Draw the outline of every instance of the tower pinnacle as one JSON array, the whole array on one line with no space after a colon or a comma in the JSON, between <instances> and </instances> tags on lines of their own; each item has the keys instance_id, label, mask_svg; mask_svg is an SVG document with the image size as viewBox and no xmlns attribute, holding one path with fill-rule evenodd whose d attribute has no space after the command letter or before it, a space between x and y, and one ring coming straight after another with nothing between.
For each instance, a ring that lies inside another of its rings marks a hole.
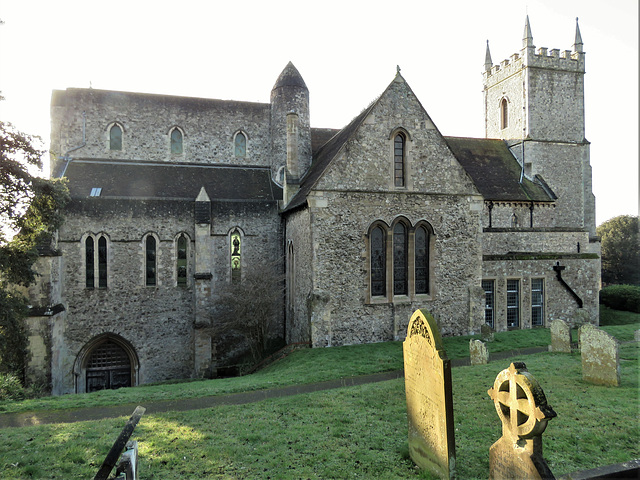
<instances>
[{"instance_id":1,"label":"tower pinnacle","mask_svg":"<svg viewBox=\"0 0 640 480\"><path fill-rule=\"evenodd\" d=\"M484 65L485 71L490 71L493 65L493 63L491 57L489 46L489 40L487 40L486 52L485 57L485 61Z\"/></svg>"},{"instance_id":2,"label":"tower pinnacle","mask_svg":"<svg viewBox=\"0 0 640 480\"><path fill-rule=\"evenodd\" d=\"M578 17L576 17L576 29L574 47L574 51L577 52L582 53L583 51L583 42L582 40L578 22Z\"/></svg>"},{"instance_id":3,"label":"tower pinnacle","mask_svg":"<svg viewBox=\"0 0 640 480\"><path fill-rule=\"evenodd\" d=\"M524 48L529 47L534 47L530 24L528 14L526 17L525 27L523 35L523 46Z\"/></svg>"}]
</instances>

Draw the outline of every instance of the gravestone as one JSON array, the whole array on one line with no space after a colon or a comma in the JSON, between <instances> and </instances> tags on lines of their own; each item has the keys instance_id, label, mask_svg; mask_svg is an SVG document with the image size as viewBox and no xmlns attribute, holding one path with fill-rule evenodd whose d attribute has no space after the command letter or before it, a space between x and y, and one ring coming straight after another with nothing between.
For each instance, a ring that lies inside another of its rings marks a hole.
<instances>
[{"instance_id":1,"label":"gravestone","mask_svg":"<svg viewBox=\"0 0 640 480\"><path fill-rule=\"evenodd\" d=\"M619 341L614 337L594 326L587 324L580 327L580 336L583 379L588 382L599 385L612 386L620 386Z\"/></svg>"},{"instance_id":2,"label":"gravestone","mask_svg":"<svg viewBox=\"0 0 640 480\"><path fill-rule=\"evenodd\" d=\"M494 480L533 479L555 479L542 454L542 435L549 420L557 415L547 403L543 390L535 379L528 371L524 362L513 362L509 367L498 374L493 386L488 393L494 402L497 413L502 423L502 437L490 447L490 466L489 479Z\"/></svg>"},{"instance_id":3,"label":"gravestone","mask_svg":"<svg viewBox=\"0 0 640 480\"><path fill-rule=\"evenodd\" d=\"M409 451L412 459L422 469L428 471L440 478L454 478L455 464L455 447L452 394L451 365L446 355L436 323L432 316L424 310L417 310L410 319L407 336L403 344L406 402L407 401Z\"/></svg>"},{"instance_id":4,"label":"gravestone","mask_svg":"<svg viewBox=\"0 0 640 480\"><path fill-rule=\"evenodd\" d=\"M551 321L550 332L551 330L551 351L554 352L571 353L571 331L569 325L561 319Z\"/></svg>"},{"instance_id":5,"label":"gravestone","mask_svg":"<svg viewBox=\"0 0 640 480\"><path fill-rule=\"evenodd\" d=\"M491 327L491 326L485 323L481 327L481 338L483 342L492 342L494 339L494 331Z\"/></svg>"},{"instance_id":6,"label":"gravestone","mask_svg":"<svg viewBox=\"0 0 640 480\"><path fill-rule=\"evenodd\" d=\"M470 365L476 365L487 364L488 362L489 354L485 343L479 340L471 339L469 344L470 356Z\"/></svg>"},{"instance_id":7,"label":"gravestone","mask_svg":"<svg viewBox=\"0 0 640 480\"><path fill-rule=\"evenodd\" d=\"M640 329L636 330L635 329L634 336L634 340L636 341L640 341Z\"/></svg>"}]
</instances>

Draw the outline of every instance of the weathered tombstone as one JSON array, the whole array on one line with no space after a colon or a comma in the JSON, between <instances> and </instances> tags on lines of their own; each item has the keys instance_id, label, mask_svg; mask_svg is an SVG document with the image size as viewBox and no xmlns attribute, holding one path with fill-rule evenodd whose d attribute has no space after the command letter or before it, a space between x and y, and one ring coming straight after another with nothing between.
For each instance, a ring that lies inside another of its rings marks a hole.
<instances>
[{"instance_id":1,"label":"weathered tombstone","mask_svg":"<svg viewBox=\"0 0 640 480\"><path fill-rule=\"evenodd\" d=\"M580 336L583 379L588 382L599 385L614 386L620 386L620 380L619 343L616 338L594 326L587 324L580 327Z\"/></svg>"},{"instance_id":2,"label":"weathered tombstone","mask_svg":"<svg viewBox=\"0 0 640 480\"><path fill-rule=\"evenodd\" d=\"M446 355L436 323L432 316L424 310L417 310L410 319L407 337L403 344L406 399L407 403L409 452L412 459L421 469L426 470L441 478L455 478L455 447L452 394L451 365Z\"/></svg>"},{"instance_id":3,"label":"weathered tombstone","mask_svg":"<svg viewBox=\"0 0 640 480\"><path fill-rule=\"evenodd\" d=\"M502 424L502 437L490 447L490 480L533 479L555 479L542 454L542 435L549 420L557 415L547 403L543 390L535 379L528 371L524 362L513 362L509 367L498 374L493 387L487 392L493 400Z\"/></svg>"},{"instance_id":4,"label":"weathered tombstone","mask_svg":"<svg viewBox=\"0 0 640 480\"><path fill-rule=\"evenodd\" d=\"M635 329L634 336L634 340L636 341L640 341L640 329L636 330Z\"/></svg>"},{"instance_id":5,"label":"weathered tombstone","mask_svg":"<svg viewBox=\"0 0 640 480\"><path fill-rule=\"evenodd\" d=\"M470 365L476 365L487 364L488 362L489 354L485 343L479 340L471 339L469 344L470 356Z\"/></svg>"},{"instance_id":6,"label":"weathered tombstone","mask_svg":"<svg viewBox=\"0 0 640 480\"><path fill-rule=\"evenodd\" d=\"M571 353L571 331L569 325L561 319L551 321L550 331L551 333L551 351L554 352Z\"/></svg>"},{"instance_id":7,"label":"weathered tombstone","mask_svg":"<svg viewBox=\"0 0 640 480\"><path fill-rule=\"evenodd\" d=\"M483 342L492 342L494 339L494 330L486 323L481 326L481 338Z\"/></svg>"}]
</instances>

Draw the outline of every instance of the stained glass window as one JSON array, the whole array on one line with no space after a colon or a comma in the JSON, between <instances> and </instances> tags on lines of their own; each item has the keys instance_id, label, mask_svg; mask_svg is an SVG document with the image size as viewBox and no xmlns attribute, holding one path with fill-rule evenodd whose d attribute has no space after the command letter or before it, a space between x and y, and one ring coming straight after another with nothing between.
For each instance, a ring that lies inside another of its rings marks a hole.
<instances>
[{"instance_id":1,"label":"stained glass window","mask_svg":"<svg viewBox=\"0 0 640 480\"><path fill-rule=\"evenodd\" d=\"M110 150L122 150L122 128L118 125L113 125L110 130Z\"/></svg>"},{"instance_id":2,"label":"stained glass window","mask_svg":"<svg viewBox=\"0 0 640 480\"><path fill-rule=\"evenodd\" d=\"M231 275L232 283L239 283L241 280L241 238L239 233L236 229L231 235Z\"/></svg>"},{"instance_id":3,"label":"stained glass window","mask_svg":"<svg viewBox=\"0 0 640 480\"><path fill-rule=\"evenodd\" d=\"M171 154L183 154L183 137L182 133L178 128L174 128L171 132L170 141L171 139Z\"/></svg>"},{"instance_id":4,"label":"stained glass window","mask_svg":"<svg viewBox=\"0 0 640 480\"><path fill-rule=\"evenodd\" d=\"M86 288L94 289L95 285L94 268L95 268L94 251L94 240L92 237L88 237L85 242L86 284Z\"/></svg>"},{"instance_id":5,"label":"stained glass window","mask_svg":"<svg viewBox=\"0 0 640 480\"><path fill-rule=\"evenodd\" d=\"M407 263L408 258L407 251L408 251L407 244L407 234L405 226L401 223L399 223L394 227L393 234L393 291L394 295L408 295L408 267Z\"/></svg>"},{"instance_id":6,"label":"stained glass window","mask_svg":"<svg viewBox=\"0 0 640 480\"><path fill-rule=\"evenodd\" d=\"M176 266L177 270L176 274L177 278L177 286L187 286L187 238L183 233L178 239L177 246L177 261Z\"/></svg>"},{"instance_id":7,"label":"stained glass window","mask_svg":"<svg viewBox=\"0 0 640 480\"><path fill-rule=\"evenodd\" d=\"M425 294L429 293L429 236L425 227L417 227L415 234L415 294Z\"/></svg>"},{"instance_id":8,"label":"stained glass window","mask_svg":"<svg viewBox=\"0 0 640 480\"><path fill-rule=\"evenodd\" d=\"M386 251L385 232L380 226L373 229L371 236L371 296L386 296Z\"/></svg>"},{"instance_id":9,"label":"stained glass window","mask_svg":"<svg viewBox=\"0 0 640 480\"><path fill-rule=\"evenodd\" d=\"M394 143L394 186L399 187L404 186L404 168L405 146L405 139L403 135L399 134L395 136Z\"/></svg>"},{"instance_id":10,"label":"stained glass window","mask_svg":"<svg viewBox=\"0 0 640 480\"><path fill-rule=\"evenodd\" d=\"M101 236L98 241L98 284L99 288L107 288L107 242L105 237Z\"/></svg>"},{"instance_id":11,"label":"stained glass window","mask_svg":"<svg viewBox=\"0 0 640 480\"><path fill-rule=\"evenodd\" d=\"M151 235L146 237L145 248L146 282L147 286L156 286L156 239Z\"/></svg>"}]
</instances>

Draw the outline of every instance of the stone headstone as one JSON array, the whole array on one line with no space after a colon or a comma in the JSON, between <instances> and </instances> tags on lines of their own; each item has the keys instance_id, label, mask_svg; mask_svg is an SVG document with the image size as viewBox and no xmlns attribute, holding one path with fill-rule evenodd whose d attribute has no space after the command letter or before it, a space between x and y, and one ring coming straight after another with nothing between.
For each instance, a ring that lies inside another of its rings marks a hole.
<instances>
[{"instance_id":1,"label":"stone headstone","mask_svg":"<svg viewBox=\"0 0 640 480\"><path fill-rule=\"evenodd\" d=\"M492 342L494 339L494 335L495 331L487 324L486 323L481 326L481 338L483 342Z\"/></svg>"},{"instance_id":2,"label":"stone headstone","mask_svg":"<svg viewBox=\"0 0 640 480\"><path fill-rule=\"evenodd\" d=\"M634 340L636 341L640 341L640 329L636 330L635 329L634 336Z\"/></svg>"},{"instance_id":3,"label":"stone headstone","mask_svg":"<svg viewBox=\"0 0 640 480\"><path fill-rule=\"evenodd\" d=\"M571 331L569 325L561 319L551 321L550 332L551 330L551 351L554 352L571 353Z\"/></svg>"},{"instance_id":4,"label":"stone headstone","mask_svg":"<svg viewBox=\"0 0 640 480\"><path fill-rule=\"evenodd\" d=\"M432 316L424 310L417 310L410 319L407 336L403 344L406 400L407 404L409 453L412 459L419 467L441 478L454 478L455 464L455 452L451 368L450 361L446 355L436 323Z\"/></svg>"},{"instance_id":5,"label":"stone headstone","mask_svg":"<svg viewBox=\"0 0 640 480\"><path fill-rule=\"evenodd\" d=\"M469 344L470 356L470 365L476 365L487 364L488 362L489 354L485 343L479 340L471 339Z\"/></svg>"},{"instance_id":6,"label":"stone headstone","mask_svg":"<svg viewBox=\"0 0 640 480\"><path fill-rule=\"evenodd\" d=\"M535 379L528 371L524 362L515 362L498 374L493 386L488 393L494 402L497 413L502 423L502 437L490 447L490 466L489 479L494 480L531 479L554 479L554 476L542 455L542 435L549 420L557 415L547 403L543 390Z\"/></svg>"},{"instance_id":7,"label":"stone headstone","mask_svg":"<svg viewBox=\"0 0 640 480\"><path fill-rule=\"evenodd\" d=\"M580 336L583 379L588 382L599 385L614 386L620 386L620 380L619 343L616 338L601 330L597 327L587 324L580 327Z\"/></svg>"}]
</instances>

